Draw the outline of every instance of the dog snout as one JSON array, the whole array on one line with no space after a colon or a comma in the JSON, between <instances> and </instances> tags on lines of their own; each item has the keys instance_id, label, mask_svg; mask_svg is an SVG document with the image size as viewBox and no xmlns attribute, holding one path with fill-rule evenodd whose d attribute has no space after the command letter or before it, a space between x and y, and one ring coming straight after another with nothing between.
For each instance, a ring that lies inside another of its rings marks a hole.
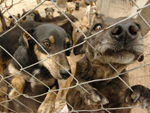
<instances>
[{"instance_id":1,"label":"dog snout","mask_svg":"<svg viewBox=\"0 0 150 113\"><path fill-rule=\"evenodd\" d=\"M63 79L67 79L70 75L68 72L72 73L71 72L71 70L65 71L67 70L62 69L64 70L60 70L60 75L61 75Z\"/></svg>"},{"instance_id":2,"label":"dog snout","mask_svg":"<svg viewBox=\"0 0 150 113\"><path fill-rule=\"evenodd\" d=\"M114 26L111 31L112 38L113 38L118 41L121 42L129 42L137 38L137 36L138 38L137 33L139 30L138 26L134 23L124 23L126 24L122 24Z\"/></svg>"}]
</instances>

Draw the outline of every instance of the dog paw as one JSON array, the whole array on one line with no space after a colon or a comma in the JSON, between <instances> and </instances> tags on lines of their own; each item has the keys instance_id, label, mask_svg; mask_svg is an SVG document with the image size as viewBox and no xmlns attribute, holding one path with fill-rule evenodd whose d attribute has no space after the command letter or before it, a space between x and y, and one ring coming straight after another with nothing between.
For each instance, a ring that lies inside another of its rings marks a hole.
<instances>
[{"instance_id":1,"label":"dog paw","mask_svg":"<svg viewBox=\"0 0 150 113\"><path fill-rule=\"evenodd\" d=\"M127 93L125 101L126 101L129 106L141 105L140 106L144 109L145 107L148 111L149 113L150 111L150 89L147 88L141 85L137 85L130 87L133 89L133 93L130 89L127 89Z\"/></svg>"},{"instance_id":2,"label":"dog paw","mask_svg":"<svg viewBox=\"0 0 150 113\"><path fill-rule=\"evenodd\" d=\"M42 103L38 109L38 112L36 113L53 113L55 109L55 106L53 102L51 105L48 103Z\"/></svg>"},{"instance_id":3,"label":"dog paw","mask_svg":"<svg viewBox=\"0 0 150 113\"><path fill-rule=\"evenodd\" d=\"M55 96L56 91L55 92L55 93L52 92L48 92L44 100L40 106L39 105L38 112L36 113L53 113L55 109L55 105L56 95ZM56 90L56 89L56 86L55 86L50 90Z\"/></svg>"},{"instance_id":4,"label":"dog paw","mask_svg":"<svg viewBox=\"0 0 150 113\"><path fill-rule=\"evenodd\" d=\"M104 105L109 103L109 102L107 98L105 97L99 92L95 89L93 88L92 90L88 91L90 93L86 93L84 96L85 103L88 105L93 105L93 106L97 105L101 105L99 104Z\"/></svg>"},{"instance_id":5,"label":"dog paw","mask_svg":"<svg viewBox=\"0 0 150 113\"><path fill-rule=\"evenodd\" d=\"M19 93L16 92L16 90L11 88L11 89L8 95L8 99L12 100L16 99L20 96Z\"/></svg>"}]
</instances>

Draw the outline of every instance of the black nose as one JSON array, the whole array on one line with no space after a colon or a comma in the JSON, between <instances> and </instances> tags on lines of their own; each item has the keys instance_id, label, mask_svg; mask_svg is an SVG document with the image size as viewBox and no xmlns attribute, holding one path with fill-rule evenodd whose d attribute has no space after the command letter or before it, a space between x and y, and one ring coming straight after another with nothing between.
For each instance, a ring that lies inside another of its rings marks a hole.
<instances>
[{"instance_id":1,"label":"black nose","mask_svg":"<svg viewBox=\"0 0 150 113\"><path fill-rule=\"evenodd\" d=\"M70 75L66 70L60 70L60 75L61 75L63 79L67 79ZM71 70L68 71L71 73Z\"/></svg>"},{"instance_id":2,"label":"black nose","mask_svg":"<svg viewBox=\"0 0 150 113\"><path fill-rule=\"evenodd\" d=\"M137 38L137 33L140 29L136 24L131 22L126 22L128 23L119 24L113 27L111 31L111 34L112 38L113 38L118 41L121 42L129 42Z\"/></svg>"}]
</instances>

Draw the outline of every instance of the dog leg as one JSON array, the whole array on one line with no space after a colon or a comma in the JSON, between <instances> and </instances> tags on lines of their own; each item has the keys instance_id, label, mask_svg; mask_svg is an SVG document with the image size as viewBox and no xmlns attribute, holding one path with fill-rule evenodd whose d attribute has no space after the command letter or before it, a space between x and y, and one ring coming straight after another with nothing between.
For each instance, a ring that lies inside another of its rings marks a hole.
<instances>
[{"instance_id":1,"label":"dog leg","mask_svg":"<svg viewBox=\"0 0 150 113\"><path fill-rule=\"evenodd\" d=\"M78 86L69 90L67 94L67 102L69 102L74 108L75 109L82 109L83 106L80 106L80 103L84 103L84 106L88 106L88 107L92 106L93 110L94 109L102 107L99 105L104 105L109 103L108 99L102 95L99 91L91 86L92 85L86 84L82 84L84 85L80 85L83 87ZM76 85L76 81L74 79L71 84L71 86L72 86ZM81 78L80 80L78 79L81 84L83 81L81 83ZM70 106L67 107L71 110ZM73 101L75 99L78 101ZM86 90L86 91L84 90L85 88Z\"/></svg>"},{"instance_id":2,"label":"dog leg","mask_svg":"<svg viewBox=\"0 0 150 113\"><path fill-rule=\"evenodd\" d=\"M25 86L25 79L22 77L18 75L16 75L12 78L11 83L14 88L9 92L8 97L10 99L12 100L12 99L15 99L18 98L20 95L18 94L21 93L22 94ZM16 90L18 91L17 93ZM18 92L19 92L19 93Z\"/></svg>"},{"instance_id":3,"label":"dog leg","mask_svg":"<svg viewBox=\"0 0 150 113\"><path fill-rule=\"evenodd\" d=\"M150 98L149 100L150 94L150 89L147 88L141 85L137 85L130 87L133 89L133 93L130 89L127 89L126 96L125 100L128 105L130 106L134 106L138 105L142 106L143 110L145 107L148 111L148 113L150 113Z\"/></svg>"},{"instance_id":4,"label":"dog leg","mask_svg":"<svg viewBox=\"0 0 150 113\"><path fill-rule=\"evenodd\" d=\"M40 106L39 105L38 112L36 113L53 113L55 109L55 104L56 96L53 92L49 92L46 96L45 99ZM55 90L56 88L56 86L55 86L50 90Z\"/></svg>"}]
</instances>

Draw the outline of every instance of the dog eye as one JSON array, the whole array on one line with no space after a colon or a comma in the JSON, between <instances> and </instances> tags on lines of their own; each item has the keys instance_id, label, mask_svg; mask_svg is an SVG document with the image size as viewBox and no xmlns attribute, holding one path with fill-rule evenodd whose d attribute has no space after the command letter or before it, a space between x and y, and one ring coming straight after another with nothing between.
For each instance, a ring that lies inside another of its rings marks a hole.
<instances>
[{"instance_id":1,"label":"dog eye","mask_svg":"<svg viewBox=\"0 0 150 113\"><path fill-rule=\"evenodd\" d=\"M47 47L50 47L50 42L48 41L46 41L42 43Z\"/></svg>"},{"instance_id":2,"label":"dog eye","mask_svg":"<svg viewBox=\"0 0 150 113\"><path fill-rule=\"evenodd\" d=\"M99 24L97 24L94 28L95 31L98 31L102 29L102 26Z\"/></svg>"}]
</instances>

